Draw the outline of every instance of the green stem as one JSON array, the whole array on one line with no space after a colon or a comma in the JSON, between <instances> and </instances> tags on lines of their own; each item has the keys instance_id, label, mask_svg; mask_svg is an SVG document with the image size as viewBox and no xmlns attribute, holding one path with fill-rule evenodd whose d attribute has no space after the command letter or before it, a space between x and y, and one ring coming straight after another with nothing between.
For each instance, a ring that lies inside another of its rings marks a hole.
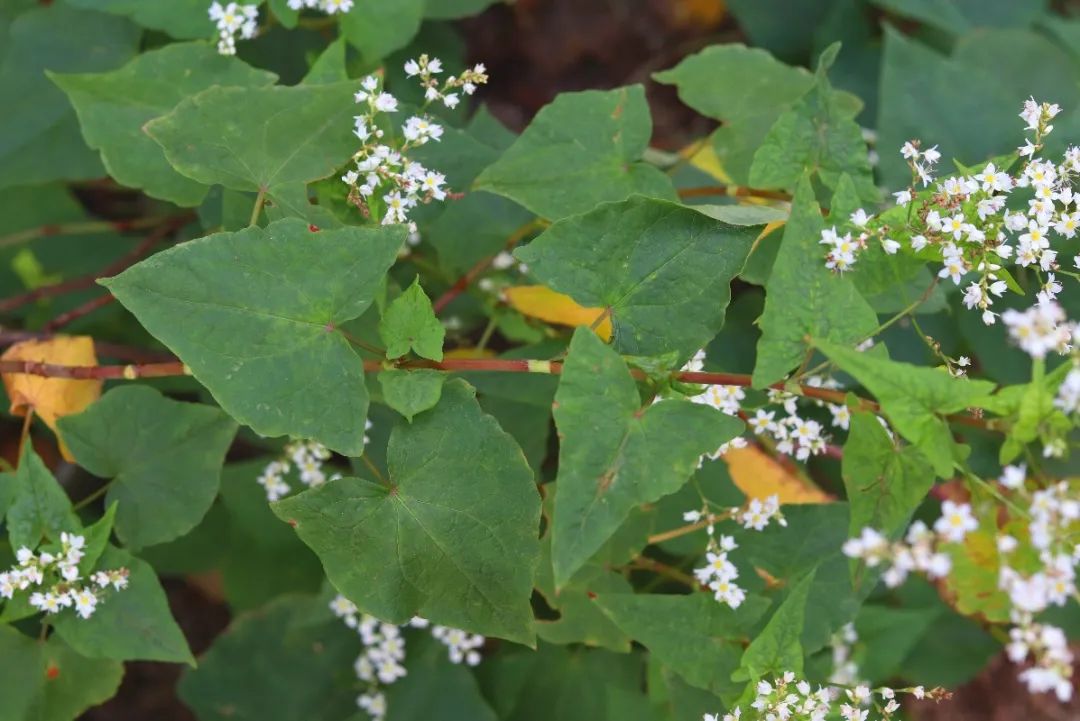
<instances>
[{"instance_id":1,"label":"green stem","mask_svg":"<svg viewBox=\"0 0 1080 721\"><path fill-rule=\"evenodd\" d=\"M260 187L257 195L249 222L249 226L255 226L258 222L264 206L267 191L265 187Z\"/></svg>"},{"instance_id":2,"label":"green stem","mask_svg":"<svg viewBox=\"0 0 1080 721\"><path fill-rule=\"evenodd\" d=\"M112 481L104 484L72 506L74 511L78 511L92 503L103 496L107 493L112 484Z\"/></svg>"}]
</instances>

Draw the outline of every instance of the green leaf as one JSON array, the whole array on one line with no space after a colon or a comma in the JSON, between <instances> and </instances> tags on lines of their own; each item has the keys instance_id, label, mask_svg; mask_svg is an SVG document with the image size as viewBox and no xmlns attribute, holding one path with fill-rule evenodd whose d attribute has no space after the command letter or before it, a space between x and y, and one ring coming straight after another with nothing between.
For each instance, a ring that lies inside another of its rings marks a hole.
<instances>
[{"instance_id":1,"label":"green leaf","mask_svg":"<svg viewBox=\"0 0 1080 721\"><path fill-rule=\"evenodd\" d=\"M312 233L300 219L285 219L263 228L254 227L235 233L223 233L182 244L139 263L118 276L101 281L140 322L189 366L193 375L208 388L225 411L260 434L269 436L288 435L318 440L333 449L353 456L363 452L363 431L368 402L361 360L341 334L333 332L339 325L362 314L371 303L405 238L404 227L346 228Z\"/></svg>"},{"instance_id":2,"label":"green leaf","mask_svg":"<svg viewBox=\"0 0 1080 721\"><path fill-rule=\"evenodd\" d=\"M657 168L641 161L652 131L650 114L642 86L634 85L608 91L588 91L562 94L542 109L509 149L477 178L475 187L511 198L538 215L554 220L590 210L600 202L622 200L635 193L675 200L676 195L668 177Z\"/></svg>"},{"instance_id":3,"label":"green leaf","mask_svg":"<svg viewBox=\"0 0 1080 721\"><path fill-rule=\"evenodd\" d=\"M555 223L529 245L516 251L516 256L529 265L530 273L554 290L570 295L582 306L609 308L614 328L614 347L622 353L636 355L657 355L673 350L687 357L707 343L721 328L730 295L730 281L741 270L758 230L721 223L677 203L635 196L623 202L605 204L586 214L571 217Z\"/></svg>"},{"instance_id":4,"label":"green leaf","mask_svg":"<svg viewBox=\"0 0 1080 721\"><path fill-rule=\"evenodd\" d=\"M796 584L773 614L766 625L745 650L738 673L739 680L757 680L767 676L781 676L784 672L791 671L800 676L803 670L804 656L801 639L806 618L807 599L816 571L812 570Z\"/></svg>"},{"instance_id":5,"label":"green leaf","mask_svg":"<svg viewBox=\"0 0 1080 721\"><path fill-rule=\"evenodd\" d=\"M339 38L327 46L312 65L310 69L303 79L303 83L308 85L332 83L349 80L346 65L346 46L344 38Z\"/></svg>"},{"instance_id":6,"label":"green leaf","mask_svg":"<svg viewBox=\"0 0 1080 721\"><path fill-rule=\"evenodd\" d=\"M50 73L50 78L66 93L78 115L84 138L90 147L99 151L109 175L121 184L142 189L148 194L184 206L197 206L206 195L208 187L175 171L166 159L161 147L142 130L147 122L169 112L184 99L214 85L239 86L264 86L274 83L274 74L254 69L235 59L223 56L206 43L172 44L141 55L122 68L107 73L62 75Z\"/></svg>"},{"instance_id":7,"label":"green leaf","mask_svg":"<svg viewBox=\"0 0 1080 721\"><path fill-rule=\"evenodd\" d=\"M611 569L611 565L624 563L627 559L619 559L613 563L599 557L582 567L565 586L557 591L554 582L551 558L551 532L542 538L542 553L536 579L536 588L547 603L559 615L556 619L538 618L536 624L537 635L545 642L561 645L579 643L625 653L630 651L632 638L615 625L602 611L595 600L597 594L629 594L634 590L625 576ZM631 518L627 523L633 523L638 519ZM549 493L544 500L552 498ZM550 483L544 490L550 490ZM550 517L550 510L545 515Z\"/></svg>"},{"instance_id":8,"label":"green leaf","mask_svg":"<svg viewBox=\"0 0 1080 721\"><path fill-rule=\"evenodd\" d=\"M437 623L526 643L533 642L532 611L529 603L539 551L538 532L540 503L531 472L517 444L478 406L472 388L458 379L446 384L439 404L413 421L396 427L389 438L388 462L390 477L388 486L346 477L277 502L273 508L320 557L331 583L363 610L384 620L401 623L418 614Z\"/></svg>"},{"instance_id":9,"label":"green leaf","mask_svg":"<svg viewBox=\"0 0 1080 721\"><path fill-rule=\"evenodd\" d=\"M711 46L694 55L685 58L674 68L653 75L659 83L677 86L679 96L682 101L702 114L722 121L723 125L713 134L713 143L719 159L726 172L739 184L747 184L754 153L782 113L801 99L814 85L814 77L806 69L784 65L764 50L732 43ZM849 117L854 117L862 103L849 93L836 92L836 100Z\"/></svg>"},{"instance_id":10,"label":"green leaf","mask_svg":"<svg viewBox=\"0 0 1080 721\"><path fill-rule=\"evenodd\" d=\"M710 407L681 400L666 400L643 409L637 388L623 359L590 330L582 327L575 331L556 395L554 415L561 439L558 478L552 533L552 546L555 586L561 589L619 527L636 506L655 501L678 490L692 474L700 457L737 435L743 428L742 422Z\"/></svg>"},{"instance_id":11,"label":"green leaf","mask_svg":"<svg viewBox=\"0 0 1080 721\"><path fill-rule=\"evenodd\" d=\"M230 189L253 192L262 190L286 208L295 209L299 198L306 199L305 184L331 175L348 160L355 149L356 139L352 133L355 83L349 82L321 85L254 87L214 87L184 100L169 113L145 124L146 132L161 145L169 162L178 172L204 184L220 184ZM243 108L243 123L237 117L237 108Z\"/></svg>"},{"instance_id":12,"label":"green leaf","mask_svg":"<svg viewBox=\"0 0 1080 721\"><path fill-rule=\"evenodd\" d=\"M6 514L6 525L11 547L17 549L21 547L36 548L43 537L57 541L62 531L74 532L81 529L81 525L72 510L69 498L33 449L31 443L24 442L17 469L11 478L14 488L14 493Z\"/></svg>"},{"instance_id":13,"label":"green leaf","mask_svg":"<svg viewBox=\"0 0 1080 721\"><path fill-rule=\"evenodd\" d=\"M424 12L425 0L367 0L357 3L349 12L341 15L340 26L343 36L358 50L365 61L370 64L407 45L419 30Z\"/></svg>"},{"instance_id":14,"label":"green leaf","mask_svg":"<svg viewBox=\"0 0 1080 721\"><path fill-rule=\"evenodd\" d=\"M439 371L422 369L416 370L389 369L379 372L378 379L383 391L383 398L386 404L403 415L411 422L415 415L432 408L437 404L441 396L443 384L447 374Z\"/></svg>"},{"instance_id":15,"label":"green leaf","mask_svg":"<svg viewBox=\"0 0 1080 721\"><path fill-rule=\"evenodd\" d=\"M119 687L124 671L123 664L112 660L87 658L79 654L54 635L44 642L26 636L10 626L0 626L0 664L5 670L0 676L0 698L4 699L0 717L4 721L72 721L86 710L111 698Z\"/></svg>"},{"instance_id":16,"label":"green leaf","mask_svg":"<svg viewBox=\"0 0 1080 721\"><path fill-rule=\"evenodd\" d=\"M823 56L817 70L815 83L806 95L792 107L781 114L756 151L750 171L750 184L754 187L793 189L807 172L815 173L828 188L836 188L841 177L846 174L856 182L859 196L869 201L877 200L879 194L875 187L867 149L860 127L847 107L841 103L832 89L826 74L831 62Z\"/></svg>"},{"instance_id":17,"label":"green leaf","mask_svg":"<svg viewBox=\"0 0 1080 721\"><path fill-rule=\"evenodd\" d=\"M214 34L214 25L208 16L208 3L203 0L163 0L156 2L147 2L143 0L66 0L72 6L126 16L143 27L164 32L172 37L182 39L197 39L209 37Z\"/></svg>"},{"instance_id":18,"label":"green leaf","mask_svg":"<svg viewBox=\"0 0 1080 721\"><path fill-rule=\"evenodd\" d=\"M867 413L854 413L851 418L848 439L844 446L842 465L842 475L851 511L849 535L855 536L865 527L871 527L889 536L903 529L934 483L934 471L928 460L916 446L908 445L899 448L874 415Z\"/></svg>"},{"instance_id":19,"label":"green leaf","mask_svg":"<svg viewBox=\"0 0 1080 721\"><path fill-rule=\"evenodd\" d=\"M57 633L77 652L91 658L105 658L117 660L143 660L195 664L183 634L173 618L164 592L153 569L145 562L120 549L109 547L99 561L98 568L110 570L126 567L130 572L128 586L120 591L109 589L89 619L81 619L70 610L58 614L53 621Z\"/></svg>"},{"instance_id":20,"label":"green leaf","mask_svg":"<svg viewBox=\"0 0 1080 721\"><path fill-rule=\"evenodd\" d=\"M96 567L98 561L108 546L114 526L118 503L113 502L108 504L105 513L93 524L83 529L82 534L86 543L83 549L83 557L78 566L81 575L87 577Z\"/></svg>"},{"instance_id":21,"label":"green leaf","mask_svg":"<svg viewBox=\"0 0 1080 721\"><path fill-rule=\"evenodd\" d=\"M619 654L599 649L564 647L541 643L536 652L521 651L501 654L495 662L480 666L482 686L500 718L506 721L597 721L601 719L619 719L623 721L642 721L652 718L642 712L648 710L648 700L641 688L644 670L640 654Z\"/></svg>"},{"instance_id":22,"label":"green leaf","mask_svg":"<svg viewBox=\"0 0 1080 721\"><path fill-rule=\"evenodd\" d=\"M431 302L416 278L411 286L390 303L379 322L379 333L386 346L386 357L392 359L402 357L411 350L421 357L439 361L443 359L443 344L445 336L445 329L434 313Z\"/></svg>"},{"instance_id":23,"label":"green leaf","mask_svg":"<svg viewBox=\"0 0 1080 721\"><path fill-rule=\"evenodd\" d=\"M942 369L927 368L896 362L814 338L814 344L844 371L848 373L878 398L883 412L897 431L920 450L930 462L936 474L944 478L950 475L959 452L943 415L963 411L994 391L994 383L953 377Z\"/></svg>"},{"instance_id":24,"label":"green leaf","mask_svg":"<svg viewBox=\"0 0 1080 721\"><path fill-rule=\"evenodd\" d=\"M235 423L219 409L210 406L169 400L149 386L132 385L113 389L82 413L60 419L59 425L62 435L79 464L95 475L111 480L105 502L119 504L116 526L117 535L128 547L137 548L171 540L188 532L203 518L218 493L221 469L237 428Z\"/></svg>"},{"instance_id":25,"label":"green leaf","mask_svg":"<svg viewBox=\"0 0 1080 721\"><path fill-rule=\"evenodd\" d=\"M853 285L849 277L835 274L825 267L825 255L819 242L823 223L810 181L804 177L798 184L789 219L772 272L767 281L764 310L759 322L762 331L753 376L753 386L759 388L773 384L802 363L810 349L808 338L825 339L841 343L855 343L870 335L877 328L877 317Z\"/></svg>"},{"instance_id":26,"label":"green leaf","mask_svg":"<svg viewBox=\"0 0 1080 721\"><path fill-rule=\"evenodd\" d=\"M771 605L764 597L751 595L736 611L717 601L708 593L700 592L687 595L628 594L600 594L595 602L622 630L647 648L658 659L685 679L689 684L721 695L738 693L740 689L730 681L731 674L739 668L744 646L744 639L751 635L753 625Z\"/></svg>"},{"instance_id":27,"label":"green leaf","mask_svg":"<svg viewBox=\"0 0 1080 721\"><path fill-rule=\"evenodd\" d=\"M386 689L387 717L390 721L497 721L494 713L480 692L475 677L464 665L452 663L447 657L446 646L429 637L408 638L408 674Z\"/></svg>"},{"instance_id":28,"label":"green leaf","mask_svg":"<svg viewBox=\"0 0 1080 721\"><path fill-rule=\"evenodd\" d=\"M359 639L337 619L319 622L319 614L326 612L323 603L311 598L286 597L253 612L237 617L226 632L216 639L196 670L186 672L178 686L179 696L202 721L223 721L245 719L268 721L341 721L356 712L355 692L351 687L355 682L350 667L360 651ZM264 671L253 673L254 663Z\"/></svg>"},{"instance_id":29,"label":"green leaf","mask_svg":"<svg viewBox=\"0 0 1080 721\"><path fill-rule=\"evenodd\" d=\"M134 55L140 34L139 29L125 19L106 14L75 9L60 2L28 10L15 19L0 44L6 53L0 69L0 103L4 108L0 121L0 187L62 179L87 179L103 175L98 155L86 147L80 134L75 114L63 93L45 77L45 72L101 72L121 65Z\"/></svg>"}]
</instances>

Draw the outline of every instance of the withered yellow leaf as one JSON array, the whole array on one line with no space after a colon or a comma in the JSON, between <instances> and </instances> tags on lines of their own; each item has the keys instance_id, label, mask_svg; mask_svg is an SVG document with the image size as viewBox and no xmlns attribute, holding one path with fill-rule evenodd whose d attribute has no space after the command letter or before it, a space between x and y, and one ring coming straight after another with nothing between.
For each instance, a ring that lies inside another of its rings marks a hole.
<instances>
[{"instance_id":1,"label":"withered yellow leaf","mask_svg":"<svg viewBox=\"0 0 1080 721\"><path fill-rule=\"evenodd\" d=\"M556 292L542 285L508 287L504 292L508 303L516 310L524 315L542 320L549 323L570 326L590 326L604 313L603 309L581 307L570 296ZM612 331L610 317L606 317L596 329L597 334L606 341L610 339Z\"/></svg>"},{"instance_id":2,"label":"withered yellow leaf","mask_svg":"<svg viewBox=\"0 0 1080 721\"><path fill-rule=\"evenodd\" d=\"M56 422L59 417L80 413L101 396L102 380L82 380L63 378L50 378L18 373L3 373L2 380L11 403L10 412L15 416L25 416L30 409L56 434ZM46 340L28 340L13 345L0 356L1 360L20 360L72 366L98 366L92 338L85 336L57 336ZM60 450L65 460L74 460L58 435Z\"/></svg>"},{"instance_id":3,"label":"withered yellow leaf","mask_svg":"<svg viewBox=\"0 0 1080 721\"><path fill-rule=\"evenodd\" d=\"M722 457L736 486L749 498L763 499L774 494L778 496L781 504L789 504L829 503L834 500L831 496L788 471L782 465L755 446L750 446L743 448L731 448Z\"/></svg>"}]
</instances>

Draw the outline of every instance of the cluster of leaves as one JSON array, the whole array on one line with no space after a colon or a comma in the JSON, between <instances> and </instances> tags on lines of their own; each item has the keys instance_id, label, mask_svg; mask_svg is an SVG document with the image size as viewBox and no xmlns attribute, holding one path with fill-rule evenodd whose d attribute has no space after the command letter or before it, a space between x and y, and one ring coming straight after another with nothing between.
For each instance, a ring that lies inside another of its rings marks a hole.
<instances>
[{"instance_id":1,"label":"cluster of leaves","mask_svg":"<svg viewBox=\"0 0 1080 721\"><path fill-rule=\"evenodd\" d=\"M126 660L188 663L178 693L199 719L362 719L352 666L362 643L329 609L337 593L388 625L422 619L489 638L476 670L453 664L428 636L408 629L407 676L387 689L388 719L696 719L752 702L760 682L790 673L821 684L854 662L858 682L952 687L975 675L998 650L1009 619L994 542L1002 464L1024 457L1038 485L1076 473L1067 454L1039 460L1040 439L1074 428L1052 399L1072 364L1057 357L1037 364L961 307L961 294L938 284L917 254L867 251L856 274L836 275L822 263L821 232L910 181L898 147L916 135L938 144L946 160L976 164L1015 147L1017 109L1030 92L1063 105L1054 139L1080 140L1080 25L1033 3L875 0L802 5L800 21L781 0L728 1L753 43L712 45L654 76L720 127L675 155L651 149L652 121L642 85L559 94L518 135L479 106L438 108L441 137L409 151L459 194L412 209L414 227L379 224L338 178L355 164L354 95L373 72L408 112L425 106L404 62L429 52L452 74L466 68L460 41L443 21L482 11L492 0L360 0L333 17L268 0L258 38L237 41L237 57L219 55L204 0L0 2L0 273L4 382L13 415L26 417L17 463L0 477L0 569L16 564L16 554L79 533L97 548L88 566L129 569L129 585L84 619L0 599L0 718L67 721L117 693ZM948 547L953 573L933 584L915 577L894 589L842 551L867 526L896 541L912 519L937 519L941 497L978 507L981 532ZM777 400L828 426L829 409L848 418L804 465L708 402L700 384L738 388L745 417ZM159 576L202 577L234 615L197 664L167 605ZM292 439L325 445L333 477L269 504L256 479ZM736 609L718 602L695 576L713 527L738 545L731 557L746 595ZM777 495L785 524L747 529L730 510ZM867 23L870 6L918 24L916 35ZM1050 619L1072 635L1080 632L1075 593ZM967 380L934 365L964 353L975 360ZM1014 290L1034 297L1040 281L1019 269ZM1077 319L1079 294L1064 293L1060 303ZM822 387L821 369L847 390ZM836 635L854 627L855 647Z\"/></svg>"}]
</instances>

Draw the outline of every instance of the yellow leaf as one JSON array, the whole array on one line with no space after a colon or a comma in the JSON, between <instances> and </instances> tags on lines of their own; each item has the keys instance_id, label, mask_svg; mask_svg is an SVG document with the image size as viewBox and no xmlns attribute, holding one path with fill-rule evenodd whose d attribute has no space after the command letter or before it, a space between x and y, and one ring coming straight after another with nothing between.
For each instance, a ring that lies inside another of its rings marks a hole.
<instances>
[{"instance_id":1,"label":"yellow leaf","mask_svg":"<svg viewBox=\"0 0 1080 721\"><path fill-rule=\"evenodd\" d=\"M1 378L11 403L10 412L15 416L25 416L30 409L55 432L57 418L79 413L100 397L102 386L102 380L81 380L62 378L48 378L26 374L4 373ZM20 360L72 366L98 366L92 338L85 336L57 336L47 340L28 340L13 345L0 356L1 360ZM58 436L60 451L67 461L73 460L66 446Z\"/></svg>"},{"instance_id":2,"label":"yellow leaf","mask_svg":"<svg viewBox=\"0 0 1080 721\"><path fill-rule=\"evenodd\" d=\"M689 157L690 164L715 179L726 185L733 181L724 168L714 149L713 144L710 142L705 144L695 153ZM695 144L684 149L684 158L693 148Z\"/></svg>"},{"instance_id":3,"label":"yellow leaf","mask_svg":"<svg viewBox=\"0 0 1080 721\"><path fill-rule=\"evenodd\" d=\"M749 498L763 499L771 495L777 495L781 504L829 503L834 500L831 496L788 471L782 465L753 445L743 448L731 448L722 457L736 486Z\"/></svg>"},{"instance_id":4,"label":"yellow leaf","mask_svg":"<svg viewBox=\"0 0 1080 721\"><path fill-rule=\"evenodd\" d=\"M590 326L604 313L603 309L582 307L569 296L556 292L542 285L518 286L507 288L504 292L508 302L516 310L524 315L542 320L546 322L574 327L583 325ZM606 317L596 329L598 335L606 341L610 339L612 331L610 317Z\"/></svg>"}]
</instances>

